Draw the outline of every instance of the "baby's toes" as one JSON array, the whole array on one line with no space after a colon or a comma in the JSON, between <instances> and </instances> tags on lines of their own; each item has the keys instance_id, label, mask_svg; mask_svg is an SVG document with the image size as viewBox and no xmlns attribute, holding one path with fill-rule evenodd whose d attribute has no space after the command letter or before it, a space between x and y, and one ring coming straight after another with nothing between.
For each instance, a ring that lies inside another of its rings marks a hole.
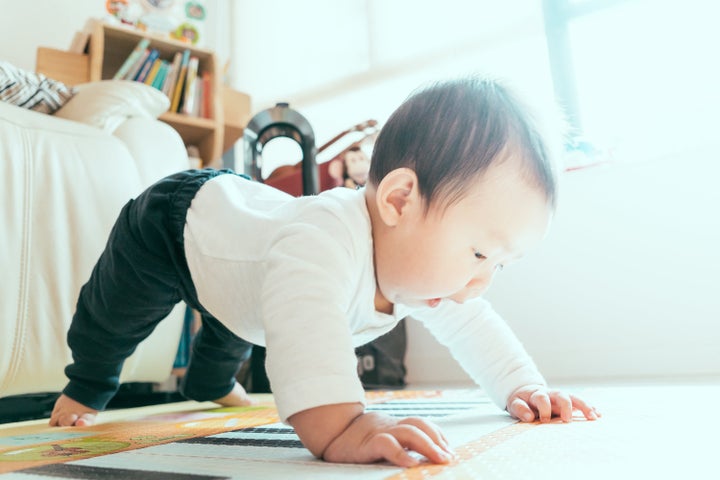
<instances>
[{"instance_id":1,"label":"baby's toes","mask_svg":"<svg viewBox=\"0 0 720 480\"><path fill-rule=\"evenodd\" d=\"M85 413L75 420L74 425L80 427L91 426L95 424L96 418L96 414L89 413Z\"/></svg>"},{"instance_id":2,"label":"baby's toes","mask_svg":"<svg viewBox=\"0 0 720 480\"><path fill-rule=\"evenodd\" d=\"M51 423L52 426L61 426L59 427L73 426L78 419L78 415L73 413L62 413L57 415Z\"/></svg>"}]
</instances>

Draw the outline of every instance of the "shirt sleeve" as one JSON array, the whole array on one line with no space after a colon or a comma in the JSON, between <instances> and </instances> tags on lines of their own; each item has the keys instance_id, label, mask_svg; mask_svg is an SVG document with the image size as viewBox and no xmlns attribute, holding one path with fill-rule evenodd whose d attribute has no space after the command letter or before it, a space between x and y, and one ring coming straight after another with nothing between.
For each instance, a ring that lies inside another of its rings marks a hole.
<instances>
[{"instance_id":1,"label":"shirt sleeve","mask_svg":"<svg viewBox=\"0 0 720 480\"><path fill-rule=\"evenodd\" d=\"M545 380L520 342L507 324L484 299L475 299L462 304L455 304L445 299L438 307L419 310L412 313L412 317L422 322L439 342L448 347L452 355L477 384L482 387L496 404L504 410L507 406L507 401L512 392L525 385L537 384L545 385Z\"/></svg>"},{"instance_id":2,"label":"shirt sleeve","mask_svg":"<svg viewBox=\"0 0 720 480\"><path fill-rule=\"evenodd\" d=\"M354 288L352 250L342 237L350 233L322 231L319 227L304 225L285 227L273 244L268 256L266 276L261 291L261 301L267 351L266 368L280 417L284 423L292 414L317 406L341 403L364 403L364 392L357 373L357 366L347 312Z\"/></svg>"}]
</instances>

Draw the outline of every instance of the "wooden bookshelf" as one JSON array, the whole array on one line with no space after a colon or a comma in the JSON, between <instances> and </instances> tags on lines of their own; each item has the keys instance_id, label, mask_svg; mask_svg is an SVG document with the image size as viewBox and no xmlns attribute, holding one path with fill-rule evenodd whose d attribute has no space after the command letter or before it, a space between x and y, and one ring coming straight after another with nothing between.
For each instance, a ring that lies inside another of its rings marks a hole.
<instances>
[{"instance_id":1,"label":"wooden bookshelf","mask_svg":"<svg viewBox=\"0 0 720 480\"><path fill-rule=\"evenodd\" d=\"M90 77L90 73L89 56L45 47L41 47L37 49L36 64L36 71L56 80L71 85L88 81Z\"/></svg>"},{"instance_id":2,"label":"wooden bookshelf","mask_svg":"<svg viewBox=\"0 0 720 480\"><path fill-rule=\"evenodd\" d=\"M244 129L251 119L251 110L250 97L246 94L223 85L221 92L222 92L222 109L224 113L224 119L223 152L226 151L236 143L243 135Z\"/></svg>"},{"instance_id":3,"label":"wooden bookshelf","mask_svg":"<svg viewBox=\"0 0 720 480\"><path fill-rule=\"evenodd\" d=\"M221 73L214 51L195 47L179 41L144 33L135 29L97 22L93 27L85 53L74 53L42 47L38 49L36 71L71 85L85 82L111 79L142 38L150 39L150 47L158 50L162 59L172 62L175 53L187 49L199 59L198 76L207 71L211 73L211 96L209 118L201 118L173 112L165 112L160 119L176 129L187 145L194 145L198 147L204 166L219 166L223 151L242 136L242 130L250 117L250 100L248 95L235 91L226 95L227 88L220 81ZM231 123L226 125L224 111L230 111Z\"/></svg>"}]
</instances>

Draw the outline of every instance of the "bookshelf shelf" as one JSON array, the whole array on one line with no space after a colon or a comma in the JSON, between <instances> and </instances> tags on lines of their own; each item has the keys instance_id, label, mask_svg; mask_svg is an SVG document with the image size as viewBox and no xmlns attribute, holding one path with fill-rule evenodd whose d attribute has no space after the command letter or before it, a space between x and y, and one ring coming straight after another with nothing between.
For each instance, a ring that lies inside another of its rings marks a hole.
<instances>
[{"instance_id":1,"label":"bookshelf shelf","mask_svg":"<svg viewBox=\"0 0 720 480\"><path fill-rule=\"evenodd\" d=\"M84 53L74 53L40 47L37 56L37 71L70 84L112 79L142 38L149 39L149 47L158 50L160 59L172 62L176 52L183 52L187 49L198 61L198 75L210 72L209 118L199 117L169 111L160 116L160 120L166 122L179 133L186 145L193 145L198 148L203 166L219 166L223 151L241 137L244 124L238 125L238 118L250 118L250 106L249 95L234 91L232 104L227 102L226 88L220 82L220 71L214 51L195 47L182 42L149 34L122 26L110 25L98 22L93 27ZM231 110L232 125L225 125L224 110ZM66 65L76 65L69 72Z\"/></svg>"},{"instance_id":2,"label":"bookshelf shelf","mask_svg":"<svg viewBox=\"0 0 720 480\"><path fill-rule=\"evenodd\" d=\"M216 124L215 120L211 119L189 116L185 114L170 112L164 112L160 118L161 120L171 124L184 124L196 128L211 130L216 129Z\"/></svg>"}]
</instances>

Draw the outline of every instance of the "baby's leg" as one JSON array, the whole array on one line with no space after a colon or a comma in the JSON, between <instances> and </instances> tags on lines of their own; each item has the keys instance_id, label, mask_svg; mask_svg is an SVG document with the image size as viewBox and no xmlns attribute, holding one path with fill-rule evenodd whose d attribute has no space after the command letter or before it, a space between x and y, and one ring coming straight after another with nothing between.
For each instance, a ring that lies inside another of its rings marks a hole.
<instances>
[{"instance_id":1,"label":"baby's leg","mask_svg":"<svg viewBox=\"0 0 720 480\"><path fill-rule=\"evenodd\" d=\"M199 401L205 401L209 400L227 406L242 406L252 404L251 400L241 385L237 383L235 378L242 364L249 358L253 345L230 332L224 325L205 312L202 316L202 324L193 341L189 365L180 385L181 392L188 398Z\"/></svg>"},{"instance_id":2,"label":"baby's leg","mask_svg":"<svg viewBox=\"0 0 720 480\"><path fill-rule=\"evenodd\" d=\"M121 369L124 361L181 299L177 272L163 237L167 235L158 224L165 213L147 202L148 196L152 198L154 190L150 189L123 208L112 230L105 248L93 270L89 280L82 288L67 337L74 361L64 369L69 381L62 393L79 403L78 416L88 410L103 410L118 388Z\"/></svg>"},{"instance_id":3,"label":"baby's leg","mask_svg":"<svg viewBox=\"0 0 720 480\"><path fill-rule=\"evenodd\" d=\"M206 170L181 172L162 179L127 204L122 210L108 240L106 247L94 269L88 283L82 288L68 336L68 343L73 353L73 362L64 370L70 381L64 390L56 409L63 412L63 418L80 418L87 413L103 410L118 388L120 372L124 361L181 299L194 299L194 289L184 256L183 233L186 213L195 194L204 182L223 172ZM72 399L72 404L64 399Z\"/></svg>"}]
</instances>

